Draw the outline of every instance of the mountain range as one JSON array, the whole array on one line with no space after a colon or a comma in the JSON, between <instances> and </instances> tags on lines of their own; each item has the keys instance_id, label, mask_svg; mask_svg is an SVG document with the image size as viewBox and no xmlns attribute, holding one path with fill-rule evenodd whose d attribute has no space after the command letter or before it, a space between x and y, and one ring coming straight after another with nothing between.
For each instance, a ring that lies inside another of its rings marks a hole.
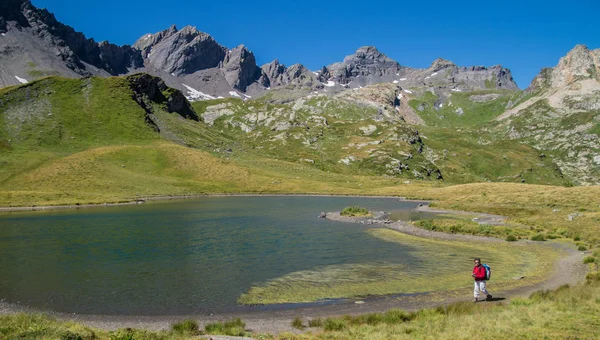
<instances>
[{"instance_id":1,"label":"mountain range","mask_svg":"<svg viewBox=\"0 0 600 340\"><path fill-rule=\"evenodd\" d=\"M144 35L132 45L117 46L108 42L96 42L58 21L48 10L35 8L28 0L10 0L0 3L0 88L0 151L5 157L0 175L0 183L5 190L40 190L40 183L56 183L52 174L59 172L70 178L88 178L88 170L74 162L73 154L93 158L98 149L126 144L144 145L142 154L156 152L151 145L158 139L203 152L246 168L283 161L273 171L285 174L301 170L309 173L370 176L456 183L499 181L568 185L600 185L600 51L578 45L552 68L543 69L527 88L520 91L509 70L499 65L461 67L439 57L426 69L405 67L369 45L335 63L312 71L300 64L285 66L277 60L258 67L254 54L244 44L228 50L207 34L189 26ZM192 169L181 184L179 175L169 178L181 168L203 169L204 165L190 158L166 172L147 163L143 175L162 173L164 177L152 177L153 181L177 182L176 188L188 187L196 178ZM139 165L112 168L122 156L117 152L101 165L121 179L141 176ZM132 183L129 179L110 190L118 192ZM109 178L97 186L104 188ZM54 194L56 187L46 189Z\"/></svg>"},{"instance_id":2,"label":"mountain range","mask_svg":"<svg viewBox=\"0 0 600 340\"><path fill-rule=\"evenodd\" d=\"M438 92L461 91L490 88L518 90L509 70L499 65L487 68L482 66L458 67L448 60L436 59L427 70L403 66L371 46L360 47L353 55L345 57L342 62L334 63L314 72L299 64L288 66L281 64L276 60L261 66L257 66L254 54L244 44L230 49L221 45L209 35L189 26L179 29L174 26L157 33L144 35L132 45L117 46L108 42L97 42L61 23L48 10L35 8L28 0L9 0L1 5L0 32L0 86L14 85L49 75L57 75L69 77L104 76L114 76L144 72L163 78L168 86L184 91L190 100L230 97L248 98L261 95L273 88L294 88L309 91L339 91L346 88L358 88L381 82L395 82L404 87L419 85L433 85Z\"/></svg>"}]
</instances>

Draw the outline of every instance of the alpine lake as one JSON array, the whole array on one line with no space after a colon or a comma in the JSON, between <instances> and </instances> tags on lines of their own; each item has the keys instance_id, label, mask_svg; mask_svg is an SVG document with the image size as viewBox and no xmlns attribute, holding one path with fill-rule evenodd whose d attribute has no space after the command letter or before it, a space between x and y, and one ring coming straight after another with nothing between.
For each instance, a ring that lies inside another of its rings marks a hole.
<instances>
[{"instance_id":1,"label":"alpine lake","mask_svg":"<svg viewBox=\"0 0 600 340\"><path fill-rule=\"evenodd\" d=\"M393 219L412 220L432 218L432 214L412 212L419 203L391 198L287 196L225 196L150 202L138 205L100 207L86 209L0 213L0 299L8 303L44 311L106 315L176 315L229 312L251 308L293 308L300 305L330 303L380 295L400 295L464 289L471 291L472 257L480 257L494 268L494 283L510 286L512 277L523 276L541 279L538 275L540 261L550 263L547 252L535 246L514 245L503 242L496 245L431 240L407 235L380 226L329 221L318 217L320 212L339 211L354 204L375 211L391 212Z\"/></svg>"}]
</instances>

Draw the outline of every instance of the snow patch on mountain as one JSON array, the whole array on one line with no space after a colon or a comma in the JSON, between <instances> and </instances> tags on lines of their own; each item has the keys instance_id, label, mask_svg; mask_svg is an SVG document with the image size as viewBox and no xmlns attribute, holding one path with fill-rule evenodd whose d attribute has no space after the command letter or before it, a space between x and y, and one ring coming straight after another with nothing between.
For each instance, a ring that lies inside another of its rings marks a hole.
<instances>
[{"instance_id":1,"label":"snow patch on mountain","mask_svg":"<svg viewBox=\"0 0 600 340\"><path fill-rule=\"evenodd\" d=\"M18 77L19 76L15 76L15 77L19 82L23 84L27 84L29 82L26 79Z\"/></svg>"},{"instance_id":2,"label":"snow patch on mountain","mask_svg":"<svg viewBox=\"0 0 600 340\"><path fill-rule=\"evenodd\" d=\"M185 84L181 84L187 89L189 95L185 97L190 101L207 100L216 99L216 98L210 95L206 94L191 87Z\"/></svg>"}]
</instances>

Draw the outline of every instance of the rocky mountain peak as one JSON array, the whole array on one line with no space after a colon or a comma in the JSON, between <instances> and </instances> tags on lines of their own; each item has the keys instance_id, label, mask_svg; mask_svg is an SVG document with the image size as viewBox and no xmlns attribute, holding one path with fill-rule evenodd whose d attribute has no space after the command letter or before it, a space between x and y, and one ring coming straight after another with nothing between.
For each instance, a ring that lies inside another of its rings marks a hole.
<instances>
[{"instance_id":1,"label":"rocky mountain peak","mask_svg":"<svg viewBox=\"0 0 600 340\"><path fill-rule=\"evenodd\" d=\"M154 46L164 39L169 37L178 32L176 25L172 25L167 29L162 31L155 34L151 34L149 33L138 39L133 45L133 47L141 51L143 56L147 56L152 48Z\"/></svg>"},{"instance_id":2,"label":"rocky mountain peak","mask_svg":"<svg viewBox=\"0 0 600 340\"><path fill-rule=\"evenodd\" d=\"M437 59L433 61L433 62L429 68L432 72L436 72L443 69L450 67L456 67L456 65L452 62L448 60L441 58L437 58Z\"/></svg>"},{"instance_id":3,"label":"rocky mountain peak","mask_svg":"<svg viewBox=\"0 0 600 340\"><path fill-rule=\"evenodd\" d=\"M393 60L389 58L384 54L379 51L376 47L372 46L365 46L358 48L354 55L351 55L344 58L344 63L349 64L355 63L359 63L368 64L377 62L390 63L398 63Z\"/></svg>"},{"instance_id":4,"label":"rocky mountain peak","mask_svg":"<svg viewBox=\"0 0 600 340\"><path fill-rule=\"evenodd\" d=\"M386 78L398 74L402 68L397 62L389 58L373 46L362 46L355 53L344 58L343 62L330 65L321 70L320 76L322 81L332 81L339 84L347 85L358 78L362 77L360 83L363 84L379 82Z\"/></svg>"},{"instance_id":5,"label":"rocky mountain peak","mask_svg":"<svg viewBox=\"0 0 600 340\"><path fill-rule=\"evenodd\" d=\"M600 83L600 49L590 50L584 45L577 45L563 57L560 59L558 64L553 68L545 68L534 78L528 89L529 92L552 88L563 88L578 81L582 81L588 79L593 79Z\"/></svg>"},{"instance_id":6,"label":"rocky mountain peak","mask_svg":"<svg viewBox=\"0 0 600 340\"><path fill-rule=\"evenodd\" d=\"M216 67L222 62L226 55L227 49L220 45L209 35L196 29L195 27L187 26L178 31L174 25L170 28L155 34L146 35L138 40L134 46L141 51L146 59L146 64L154 69L170 73L176 76L184 74L190 74L196 71Z\"/></svg>"},{"instance_id":7,"label":"rocky mountain peak","mask_svg":"<svg viewBox=\"0 0 600 340\"><path fill-rule=\"evenodd\" d=\"M574 81L590 78L600 79L600 49L594 50L590 50L584 45L577 45L564 57L560 59L558 64L552 73L552 87L558 87L570 84Z\"/></svg>"},{"instance_id":8,"label":"rocky mountain peak","mask_svg":"<svg viewBox=\"0 0 600 340\"><path fill-rule=\"evenodd\" d=\"M261 74L261 70L257 67L255 58L253 53L247 49L244 45L240 45L229 51L228 51L220 67L224 70L226 81L233 87L242 91L246 91L246 87L259 78Z\"/></svg>"}]
</instances>

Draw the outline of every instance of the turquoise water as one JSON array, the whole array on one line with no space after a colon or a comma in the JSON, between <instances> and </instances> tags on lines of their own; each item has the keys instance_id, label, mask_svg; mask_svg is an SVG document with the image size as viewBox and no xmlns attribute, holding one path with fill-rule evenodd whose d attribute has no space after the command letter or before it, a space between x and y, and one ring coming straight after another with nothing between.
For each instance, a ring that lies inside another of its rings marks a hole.
<instances>
[{"instance_id":1,"label":"turquoise water","mask_svg":"<svg viewBox=\"0 0 600 340\"><path fill-rule=\"evenodd\" d=\"M410 247L383 241L369 235L365 225L334 222L317 218L320 211L338 211L349 205L359 205L374 210L393 211L395 216L420 217L407 212L419 204L388 198L325 197L278 197L210 197L197 199L147 203L142 205L95 208L78 210L0 214L0 298L8 302L39 309L73 313L116 315L175 315L232 311L239 307L235 301L252 286L293 272L312 269L319 266L376 262L381 261L417 266L419 261L408 254Z\"/></svg>"}]
</instances>

